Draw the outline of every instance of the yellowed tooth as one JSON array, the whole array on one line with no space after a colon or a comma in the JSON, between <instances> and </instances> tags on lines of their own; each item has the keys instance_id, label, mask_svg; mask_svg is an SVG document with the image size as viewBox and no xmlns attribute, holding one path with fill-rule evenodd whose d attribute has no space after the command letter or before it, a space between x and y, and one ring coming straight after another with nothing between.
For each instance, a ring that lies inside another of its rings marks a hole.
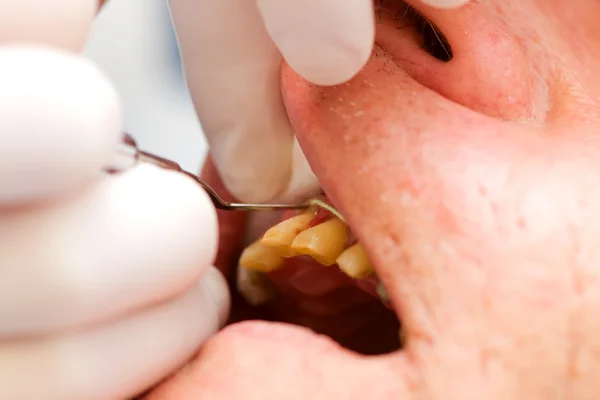
<instances>
[{"instance_id":1,"label":"yellowed tooth","mask_svg":"<svg viewBox=\"0 0 600 400\"><path fill-rule=\"evenodd\" d=\"M321 264L328 266L335 264L337 258L343 251L347 241L349 231L347 225L336 216L324 222L302 232L296 236L291 245L291 249L297 253L310 256Z\"/></svg>"},{"instance_id":2,"label":"yellowed tooth","mask_svg":"<svg viewBox=\"0 0 600 400\"><path fill-rule=\"evenodd\" d=\"M282 257L288 258L297 255L290 247L296 236L303 231L307 229L310 223L314 218L316 214L316 210L308 210L303 213L283 221L280 223L267 230L260 241L263 245L277 249Z\"/></svg>"},{"instance_id":3,"label":"yellowed tooth","mask_svg":"<svg viewBox=\"0 0 600 400\"><path fill-rule=\"evenodd\" d=\"M261 272L244 268L239 268L237 271L236 284L237 290L250 305L257 306L262 305L272 300L277 296L278 292L272 282Z\"/></svg>"},{"instance_id":4,"label":"yellowed tooth","mask_svg":"<svg viewBox=\"0 0 600 400\"><path fill-rule=\"evenodd\" d=\"M265 246L258 240L246 248L241 255L239 262L240 267L261 272L270 272L280 268L284 260L279 253L277 249Z\"/></svg>"},{"instance_id":5,"label":"yellowed tooth","mask_svg":"<svg viewBox=\"0 0 600 400\"><path fill-rule=\"evenodd\" d=\"M352 278L357 279L361 279L369 276L374 273L373 267L364 248L360 243L357 243L348 248L337 258L336 263L342 271Z\"/></svg>"}]
</instances>

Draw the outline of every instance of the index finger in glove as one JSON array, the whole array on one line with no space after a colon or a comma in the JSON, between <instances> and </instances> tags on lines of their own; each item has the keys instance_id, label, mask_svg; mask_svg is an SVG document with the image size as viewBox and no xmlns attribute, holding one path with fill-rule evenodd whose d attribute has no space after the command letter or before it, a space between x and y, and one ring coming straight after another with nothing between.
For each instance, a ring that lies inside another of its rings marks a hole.
<instances>
[{"instance_id":1,"label":"index finger in glove","mask_svg":"<svg viewBox=\"0 0 600 400\"><path fill-rule=\"evenodd\" d=\"M203 275L214 258L217 245L217 225L213 206L205 192L187 177L149 165L140 165L121 174L108 177L80 196L42 208L24 209L0 215L0 332L0 336L12 337L24 334L40 334L104 322L172 298L188 288Z\"/></svg>"},{"instance_id":2,"label":"index finger in glove","mask_svg":"<svg viewBox=\"0 0 600 400\"><path fill-rule=\"evenodd\" d=\"M258 0L257 3L267 29L288 64L299 74L313 83L323 85L333 85L342 83L350 79L364 66L371 52L374 41L373 0L308 0L298 1Z\"/></svg>"},{"instance_id":3,"label":"index finger in glove","mask_svg":"<svg viewBox=\"0 0 600 400\"><path fill-rule=\"evenodd\" d=\"M236 198L246 201L265 201L273 198L286 188L292 176L293 134L281 99L280 84L280 66L282 58L269 34L273 35L285 58L307 78L317 83L338 83L351 77L366 62L372 46L374 32L371 0L290 2L285 2L285 6L267 1L252 2L241 0L227 2L211 1L171 0L171 9L181 48L188 84L201 122L211 147L211 153L226 186Z\"/></svg>"},{"instance_id":4,"label":"index finger in glove","mask_svg":"<svg viewBox=\"0 0 600 400\"><path fill-rule=\"evenodd\" d=\"M286 186L291 174L291 155L294 137L280 96L279 69L281 58L265 30L254 2L245 0L219 1L171 0L170 4L184 63L188 86L192 95L200 121L211 147L211 153L226 186L236 198L246 201L261 201L272 198ZM261 191L257 194L254 187L260 187Z\"/></svg>"}]
</instances>

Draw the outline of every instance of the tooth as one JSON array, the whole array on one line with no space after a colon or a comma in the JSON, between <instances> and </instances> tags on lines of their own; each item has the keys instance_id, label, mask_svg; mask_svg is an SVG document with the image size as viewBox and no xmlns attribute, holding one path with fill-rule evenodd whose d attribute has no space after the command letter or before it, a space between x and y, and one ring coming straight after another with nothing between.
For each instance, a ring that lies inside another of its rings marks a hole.
<instances>
[{"instance_id":1,"label":"tooth","mask_svg":"<svg viewBox=\"0 0 600 400\"><path fill-rule=\"evenodd\" d=\"M279 253L277 249L265 246L259 241L253 243L244 250L240 258L239 265L243 268L263 272L270 272L279 268L282 264L284 260Z\"/></svg>"},{"instance_id":2,"label":"tooth","mask_svg":"<svg viewBox=\"0 0 600 400\"><path fill-rule=\"evenodd\" d=\"M348 228L345 223L336 217L334 217L320 224L310 228L298 234L292 243L291 248L296 253L310 256L321 264L328 266L333 265L338 257L343 251L348 238Z\"/></svg>"},{"instance_id":3,"label":"tooth","mask_svg":"<svg viewBox=\"0 0 600 400\"><path fill-rule=\"evenodd\" d=\"M297 235L308 228L310 223L314 218L316 214L316 210L310 210L303 213L283 221L280 223L267 230L260 241L263 245L278 249L282 257L290 258L298 254L290 249L291 245Z\"/></svg>"},{"instance_id":4,"label":"tooth","mask_svg":"<svg viewBox=\"0 0 600 400\"><path fill-rule=\"evenodd\" d=\"M373 274L374 270L365 250L360 243L357 243L347 249L337 258L336 262L340 269L349 276L355 279L361 279Z\"/></svg>"},{"instance_id":5,"label":"tooth","mask_svg":"<svg viewBox=\"0 0 600 400\"><path fill-rule=\"evenodd\" d=\"M250 305L255 306L263 305L273 299L278 293L272 282L267 279L262 272L251 270L244 268L239 268L237 272L236 286L238 291L242 296Z\"/></svg>"}]
</instances>

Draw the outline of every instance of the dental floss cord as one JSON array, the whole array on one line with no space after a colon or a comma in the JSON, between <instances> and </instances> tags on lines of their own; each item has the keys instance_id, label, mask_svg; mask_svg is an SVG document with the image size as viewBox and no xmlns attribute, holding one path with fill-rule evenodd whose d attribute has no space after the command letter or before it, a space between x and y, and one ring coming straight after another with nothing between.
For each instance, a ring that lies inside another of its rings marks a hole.
<instances>
[{"instance_id":1,"label":"dental floss cord","mask_svg":"<svg viewBox=\"0 0 600 400\"><path fill-rule=\"evenodd\" d=\"M347 223L346 221L340 213L334 208L328 204L318 199L310 199L309 204L318 206L319 207L323 208L329 211L342 221L345 223Z\"/></svg>"}]
</instances>

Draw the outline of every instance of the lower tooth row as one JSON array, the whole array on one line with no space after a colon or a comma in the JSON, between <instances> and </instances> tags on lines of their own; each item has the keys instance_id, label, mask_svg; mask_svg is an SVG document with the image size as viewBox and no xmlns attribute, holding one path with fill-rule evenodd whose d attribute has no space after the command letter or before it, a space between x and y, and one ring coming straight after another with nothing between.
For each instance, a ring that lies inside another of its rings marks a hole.
<instances>
[{"instance_id":1,"label":"lower tooth row","mask_svg":"<svg viewBox=\"0 0 600 400\"><path fill-rule=\"evenodd\" d=\"M344 273L355 279L366 278L374 273L372 265L362 245L358 243L345 249L349 234L348 226L336 216L322 223L308 228L316 213L312 210L305 212L282 222L268 230L262 238L245 249L240 258L240 267L261 272L270 272L281 267L285 258L301 255L309 256L321 264L327 266L337 264Z\"/></svg>"}]
</instances>

